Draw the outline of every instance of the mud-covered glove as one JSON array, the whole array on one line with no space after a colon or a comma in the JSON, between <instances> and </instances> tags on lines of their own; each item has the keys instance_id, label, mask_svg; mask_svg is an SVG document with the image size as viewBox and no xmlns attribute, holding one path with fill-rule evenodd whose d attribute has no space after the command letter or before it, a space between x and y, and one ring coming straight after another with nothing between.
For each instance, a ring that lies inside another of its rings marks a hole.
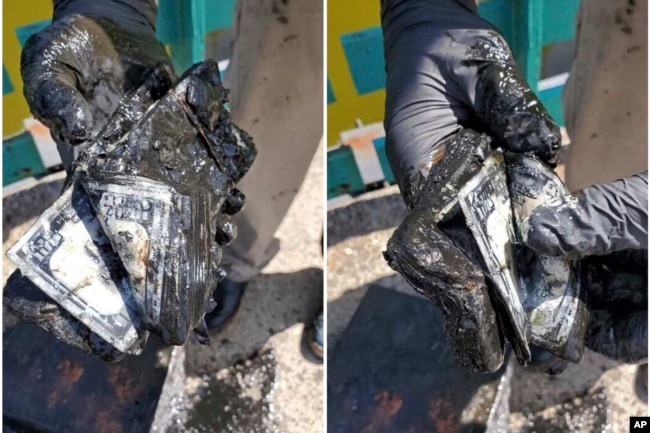
<instances>
[{"instance_id":1,"label":"mud-covered glove","mask_svg":"<svg viewBox=\"0 0 650 433\"><path fill-rule=\"evenodd\" d=\"M648 183L647 172L631 177L585 188L577 193L558 197L534 208L522 226L523 241L538 253L549 256L563 256L581 260L582 275L581 282L586 293L589 312L589 321L585 342L588 347L611 358L627 362L635 362L647 358L647 301Z\"/></svg>"},{"instance_id":2,"label":"mud-covered glove","mask_svg":"<svg viewBox=\"0 0 650 433\"><path fill-rule=\"evenodd\" d=\"M157 7L154 0L108 0L100 1L78 0L54 0L53 23L27 40L22 53L21 68L25 96L32 114L50 129L53 137L58 144L75 145L86 143L104 126L125 94L140 85L147 70L159 63L171 63L162 43L155 38L155 27Z\"/></svg>"},{"instance_id":3,"label":"mud-covered glove","mask_svg":"<svg viewBox=\"0 0 650 433\"><path fill-rule=\"evenodd\" d=\"M223 248L236 237L236 225L230 216L242 209L246 197L233 187L247 172L257 153L251 138L232 123L225 107L227 92L221 84L217 63L207 60L190 68L172 89L169 75L164 68L156 68L141 86L125 98L98 137L80 156L62 196L33 226L42 236L25 235L10 251L10 257L61 305L51 299L18 271L9 279L4 295L5 306L18 317L37 324L66 342L105 360L117 360L127 353L140 353L150 330L157 333L169 344L183 344L192 330L202 344L209 341L203 315L216 306L210 294L224 274L219 266ZM76 280L64 277L78 271L52 256L62 257L61 250L73 257L97 256L98 272ZM85 291L94 278L118 289ZM107 311L99 308L106 297L124 301ZM112 322L128 327L129 319L134 331L125 333L111 327ZM64 304L70 299L76 299L78 305L89 305L82 312ZM57 238L41 256L42 239ZM59 297L61 290L65 293L78 293L82 299L67 295ZM56 225L50 225L48 219L56 215ZM128 320L122 314L122 304L128 311ZM67 242L77 248L59 248ZM51 290L51 281L57 281L57 290ZM80 239L70 235L86 232Z\"/></svg>"},{"instance_id":4,"label":"mud-covered glove","mask_svg":"<svg viewBox=\"0 0 650 433\"><path fill-rule=\"evenodd\" d=\"M431 165L440 159L441 143L464 127L488 134L498 146L514 151L534 153L546 162L553 162L561 143L560 131L525 81L504 38L473 11L464 7L456 0L416 0L410 1L382 0L382 21L387 79L385 124L388 158L408 207L412 208L417 198L417 192Z\"/></svg>"},{"instance_id":5,"label":"mud-covered glove","mask_svg":"<svg viewBox=\"0 0 650 433\"><path fill-rule=\"evenodd\" d=\"M435 219L455 192L445 187L450 183L458 184L462 176L451 175L458 167L443 167L456 160L452 153L475 151L474 169L463 171L469 175L477 171L486 146L499 147L517 152L532 152L548 163L553 163L562 140L559 129L526 83L505 40L485 21L477 15L470 2L465 6L455 0L415 0L411 1L383 0L382 5L382 21L387 79L385 127L388 159L410 213L390 239L385 256L391 267L396 270L420 293L434 301L441 308L446 332L456 356L463 365L479 371L493 371L501 367L505 340L508 334L494 310L478 252L459 248L449 235L459 238L472 235L458 226L445 226ZM525 362L531 354L522 352L517 355Z\"/></svg>"},{"instance_id":6,"label":"mud-covered glove","mask_svg":"<svg viewBox=\"0 0 650 433\"><path fill-rule=\"evenodd\" d=\"M645 172L631 177L585 188L575 193L555 198L533 209L522 226L523 241L531 248L540 254L551 256L566 256L577 259L589 256L603 255L627 249L647 251L648 241L648 174Z\"/></svg>"},{"instance_id":7,"label":"mud-covered glove","mask_svg":"<svg viewBox=\"0 0 650 433\"><path fill-rule=\"evenodd\" d=\"M589 310L589 318L585 341L587 347L612 359L625 362L638 362L647 360L648 354L648 282L647 278L648 264L647 250L623 250L603 256L593 256L582 260L582 284L587 292L587 303Z\"/></svg>"}]
</instances>

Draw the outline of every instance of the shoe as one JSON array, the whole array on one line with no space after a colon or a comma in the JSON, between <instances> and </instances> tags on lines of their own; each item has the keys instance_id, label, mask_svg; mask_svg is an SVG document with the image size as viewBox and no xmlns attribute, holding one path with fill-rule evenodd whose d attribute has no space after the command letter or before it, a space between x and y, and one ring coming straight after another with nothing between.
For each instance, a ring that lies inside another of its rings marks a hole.
<instances>
[{"instance_id":1,"label":"shoe","mask_svg":"<svg viewBox=\"0 0 650 433\"><path fill-rule=\"evenodd\" d=\"M648 402L648 363L644 363L639 365L636 376L635 381L635 390L637 395L639 399L646 403Z\"/></svg>"},{"instance_id":2,"label":"shoe","mask_svg":"<svg viewBox=\"0 0 650 433\"><path fill-rule=\"evenodd\" d=\"M217 305L214 310L206 314L205 319L207 325L210 330L220 330L232 319L239 309L243 295L247 286L248 282L237 282L226 278L218 284L216 290L212 293Z\"/></svg>"},{"instance_id":3,"label":"shoe","mask_svg":"<svg viewBox=\"0 0 650 433\"><path fill-rule=\"evenodd\" d=\"M318 362L322 362L323 358L323 312L321 311L318 316L314 320L311 327L307 330L307 343L312 355L316 358Z\"/></svg>"}]
</instances>

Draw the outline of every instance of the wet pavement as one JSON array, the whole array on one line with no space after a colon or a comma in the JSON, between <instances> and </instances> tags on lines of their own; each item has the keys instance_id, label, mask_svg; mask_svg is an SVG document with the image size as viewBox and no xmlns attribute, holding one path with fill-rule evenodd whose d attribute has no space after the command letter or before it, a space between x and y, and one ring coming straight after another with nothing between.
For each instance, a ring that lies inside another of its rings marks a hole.
<instances>
[{"instance_id":1,"label":"wet pavement","mask_svg":"<svg viewBox=\"0 0 650 433\"><path fill-rule=\"evenodd\" d=\"M165 379L167 369L163 360L165 350L161 340L153 338L144 352L139 356L127 356L121 363L106 363L92 356L83 353L53 338L34 325L23 324L7 329L3 336L3 423L18 431L33 432L84 432L113 433L136 431L147 431L155 412L159 394Z\"/></svg>"},{"instance_id":2,"label":"wet pavement","mask_svg":"<svg viewBox=\"0 0 650 433\"><path fill-rule=\"evenodd\" d=\"M600 431L602 416L607 409L608 433L627 433L629 425L629 417L648 414L647 405L636 396L635 389L637 366L617 363L588 350L580 365L571 365L559 376L551 377L532 368L514 367L510 403L510 426L513 432L545 431L553 426L554 431L589 432ZM381 254L391 234L404 217L406 211L397 187L393 186L365 194L354 199L340 199L328 211L328 274L327 278L328 290L328 356L334 356L333 351L353 317L359 305L371 286L377 285L421 299L404 280L387 266ZM575 420L565 424L553 421L558 416ZM597 415L584 422L584 413L595 410Z\"/></svg>"},{"instance_id":3,"label":"wet pavement","mask_svg":"<svg viewBox=\"0 0 650 433\"><path fill-rule=\"evenodd\" d=\"M507 408L493 409L502 400L506 400L509 393L507 385L499 389L502 379L508 383L510 374L504 376L505 364L498 372L490 374L474 374L457 363L451 351L442 328L443 320L439 310L426 300L403 294L387 288L372 285L368 290L352 320L332 351L328 361L328 432L333 433L357 432L372 433L404 432L469 433L497 432L493 426L497 415L507 415Z\"/></svg>"},{"instance_id":4,"label":"wet pavement","mask_svg":"<svg viewBox=\"0 0 650 433\"><path fill-rule=\"evenodd\" d=\"M323 226L323 181L322 148L318 149L306 178L276 235L281 245L280 251L258 277L250 281L238 315L219 333L211 332L212 346L200 346L192 337L182 350L181 368L167 374L167 367L175 363L169 349L150 341L144 355L133 358L139 367L128 370L128 364L106 364L71 349L36 327L19 323L18 319L4 311L3 328L5 337L4 376L11 379L4 381L4 431L18 433L59 431L110 432L147 432L153 420L156 432L186 431L202 433L219 432L322 432L323 390L323 367L304 358L301 345L305 324L309 325L322 305L322 259L320 242ZM58 196L64 182L61 173L40 180L35 186L3 198L3 253ZM49 392L31 401L29 391L31 382L40 384L34 390L47 388L57 390L51 401L61 406L59 411L39 413L39 409L47 408ZM13 264L3 257L3 281L14 270ZM134 388L112 390L110 381L112 376L120 384L131 384ZM95 416L93 407L100 407L107 415L100 419ZM71 398L89 396L84 405ZM135 405L135 396L147 394ZM35 337L25 337L26 327ZM77 357L85 361L64 362ZM58 347L57 351L46 350L49 346ZM105 427L97 427L103 418ZM166 397L158 402L161 392ZM116 368L119 373L108 373Z\"/></svg>"}]
</instances>

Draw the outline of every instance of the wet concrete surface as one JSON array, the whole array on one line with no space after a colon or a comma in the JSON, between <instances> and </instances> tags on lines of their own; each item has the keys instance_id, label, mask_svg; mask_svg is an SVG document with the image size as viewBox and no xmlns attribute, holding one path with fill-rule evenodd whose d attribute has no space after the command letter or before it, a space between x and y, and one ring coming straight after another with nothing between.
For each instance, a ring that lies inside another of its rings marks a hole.
<instances>
[{"instance_id":1,"label":"wet concrete surface","mask_svg":"<svg viewBox=\"0 0 650 433\"><path fill-rule=\"evenodd\" d=\"M323 284L321 245L320 241L323 228L323 179L322 152L321 147L316 153L304 182L276 235L280 242L280 251L255 279L250 281L239 312L221 332L210 332L212 346L201 346L191 338L185 346L183 394L191 404L184 420L199 433L225 431L296 432L322 432L323 394L323 366L308 360L300 353L304 326L309 325L322 306ZM63 185L63 173L45 178L29 189L3 198L3 253L58 196ZM5 310L3 317L3 332L12 332L21 327L17 319ZM92 414L82 404L66 414L71 420L82 419ZM9 397L27 386L16 385L4 390L5 408ZM220 396L220 391L227 392L234 409L227 412ZM3 281L15 267L3 255ZM35 350L30 340L21 340L21 350ZM39 338L55 341L53 337L38 329L34 329ZM123 431L141 433L148 429L132 428ZM153 406L150 418L163 409ZM210 427L211 422L218 422L224 429ZM112 405L106 401L107 409L116 410L114 400ZM137 379L141 372L132 372L131 378ZM249 381L238 382L238 373ZM273 362L264 355L272 351ZM8 359L5 354L4 364L7 369ZM213 411L219 419L211 418ZM4 427L8 432L10 427L5 423ZM51 376L56 380L56 370ZM99 431L88 428L87 432Z\"/></svg>"},{"instance_id":2,"label":"wet concrete surface","mask_svg":"<svg viewBox=\"0 0 650 433\"><path fill-rule=\"evenodd\" d=\"M381 254L391 234L407 213L397 187L393 186L369 193L356 198L338 202L336 206L328 210L328 258L327 292L328 312L328 356L333 356L332 351L371 285L378 285L413 296L419 297L407 283L387 266ZM597 390L602 389L609 408L608 433L627 433L629 425L629 417L648 414L648 406L636 396L635 389L636 365L617 363L591 351L587 351L581 365L570 365L560 376L552 377L531 368L524 368L516 365L513 372L510 406L510 425L513 432L519 432L523 425L534 419L549 420L556 416L558 407L597 394ZM575 427L572 431L584 433L594 431ZM533 423L540 427L542 421L538 420ZM577 414L577 409L570 413Z\"/></svg>"},{"instance_id":3,"label":"wet concrete surface","mask_svg":"<svg viewBox=\"0 0 650 433\"><path fill-rule=\"evenodd\" d=\"M50 432L80 432L115 433L137 431L146 432L153 419L158 400L166 375L165 353L170 351L158 337L151 338L147 347L140 356L127 356L120 363L106 363L90 355L85 354L58 340L31 324L22 324L8 328L3 334L3 424L17 431L45 433Z\"/></svg>"},{"instance_id":4,"label":"wet concrete surface","mask_svg":"<svg viewBox=\"0 0 650 433\"><path fill-rule=\"evenodd\" d=\"M168 432L189 433L208 433L214 431L230 432L273 433L279 432L279 422L276 412L272 406L272 397L276 381L276 361L272 352L266 352L257 357L219 371L214 375L204 375L191 380L187 387L192 386L192 381L201 384L189 394L189 399L192 404L186 420L180 428Z\"/></svg>"},{"instance_id":5,"label":"wet concrete surface","mask_svg":"<svg viewBox=\"0 0 650 433\"><path fill-rule=\"evenodd\" d=\"M497 390L506 367L493 374L474 374L456 362L442 328L443 320L439 310L426 300L403 294L374 284L368 290L348 327L331 352L328 362L328 431L332 433L355 432L396 432L481 433L486 431L490 415L497 400Z\"/></svg>"}]
</instances>

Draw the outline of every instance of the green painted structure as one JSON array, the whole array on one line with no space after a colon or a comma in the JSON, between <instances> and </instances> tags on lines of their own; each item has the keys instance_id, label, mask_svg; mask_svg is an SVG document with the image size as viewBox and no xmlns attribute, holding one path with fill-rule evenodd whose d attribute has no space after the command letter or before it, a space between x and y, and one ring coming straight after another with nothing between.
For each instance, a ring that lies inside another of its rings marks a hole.
<instances>
[{"instance_id":1,"label":"green painted structure","mask_svg":"<svg viewBox=\"0 0 650 433\"><path fill-rule=\"evenodd\" d=\"M486 0L479 3L479 14L491 23L508 41L524 76L534 90L542 78L542 68L545 52L553 45L573 40L575 36L575 22L580 0ZM363 183L350 148L346 146L340 146L328 151L327 163L328 183L328 199L346 193L354 194L364 192L366 187ZM381 37L377 37L380 27L376 27L339 36L348 60L362 57L369 54L383 53L383 47L376 45L381 43ZM383 68L383 58L374 61L348 62L351 73L359 94L376 89L378 80L385 79ZM542 102L552 116L560 125L564 124L561 96L563 85L536 91ZM379 144L376 139L375 144L387 183L394 183L394 178L387 163L383 142ZM331 85L328 85L328 104L334 101L333 91L330 99ZM374 68L367 71L363 68Z\"/></svg>"},{"instance_id":2,"label":"green painted structure","mask_svg":"<svg viewBox=\"0 0 650 433\"><path fill-rule=\"evenodd\" d=\"M162 42L169 47L171 58L176 71L184 71L193 64L204 60L205 56L206 35L212 32L232 27L233 23L235 0L160 0L159 5L157 25L157 35ZM30 177L37 177L48 173L52 168L45 167L30 132L23 132L3 140L3 186ZM41 20L14 29L21 45L32 35L48 25L51 20ZM3 94L15 91L13 84L3 65Z\"/></svg>"}]
</instances>

